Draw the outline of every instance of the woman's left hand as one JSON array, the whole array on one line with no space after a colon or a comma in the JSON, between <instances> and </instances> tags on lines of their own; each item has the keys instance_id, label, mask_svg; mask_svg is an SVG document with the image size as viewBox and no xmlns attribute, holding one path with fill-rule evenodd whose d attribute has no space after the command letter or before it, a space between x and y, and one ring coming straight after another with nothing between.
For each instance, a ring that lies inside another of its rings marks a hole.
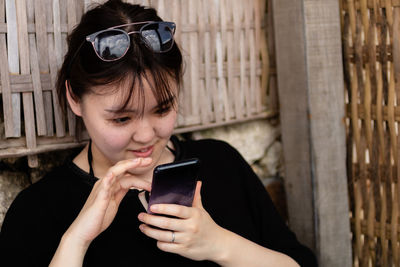
<instances>
[{"instance_id":1,"label":"woman's left hand","mask_svg":"<svg viewBox=\"0 0 400 267\"><path fill-rule=\"evenodd\" d=\"M140 213L138 217L140 221L144 223L140 225L140 230L147 236L158 240L157 245L161 250L168 252L175 253L193 260L209 260L216 261L222 252L221 250L224 246L219 245L219 242L223 242L223 237L226 230L217 225L203 207L200 194L201 182L198 181L192 207L188 207L180 205L168 204L159 204L151 206L151 211L160 215L153 215L145 213ZM169 218L161 215L168 215L178 217L176 218ZM161 228L157 229L150 226Z\"/></svg>"}]
</instances>

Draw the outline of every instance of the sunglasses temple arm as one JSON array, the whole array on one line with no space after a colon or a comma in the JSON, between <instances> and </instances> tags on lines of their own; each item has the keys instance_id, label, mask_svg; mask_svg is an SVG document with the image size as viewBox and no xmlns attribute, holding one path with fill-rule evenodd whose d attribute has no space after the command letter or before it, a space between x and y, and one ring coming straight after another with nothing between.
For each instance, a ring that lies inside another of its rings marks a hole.
<instances>
[{"instance_id":1,"label":"sunglasses temple arm","mask_svg":"<svg viewBox=\"0 0 400 267\"><path fill-rule=\"evenodd\" d=\"M127 32L128 35L135 33L140 33L140 31L130 31L132 32Z\"/></svg>"}]
</instances>

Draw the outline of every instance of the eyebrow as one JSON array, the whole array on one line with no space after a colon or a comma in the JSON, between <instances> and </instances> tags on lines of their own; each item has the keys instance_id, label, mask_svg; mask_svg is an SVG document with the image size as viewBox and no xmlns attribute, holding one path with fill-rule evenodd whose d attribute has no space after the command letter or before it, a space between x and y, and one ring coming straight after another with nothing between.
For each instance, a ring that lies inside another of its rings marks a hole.
<instances>
[{"instance_id":1,"label":"eyebrow","mask_svg":"<svg viewBox=\"0 0 400 267\"><path fill-rule=\"evenodd\" d=\"M105 109L106 112L117 114L130 113L138 114L139 112L138 110L134 109L122 109L115 107L117 108ZM151 110L156 110L154 109L160 108L172 103L177 98L174 95L169 98L162 101L152 108Z\"/></svg>"},{"instance_id":2,"label":"eyebrow","mask_svg":"<svg viewBox=\"0 0 400 267\"><path fill-rule=\"evenodd\" d=\"M159 103L154 107L151 109L153 110L155 109L164 107L170 104L174 104L173 103L176 98L175 94L174 96L173 94L172 96L167 99L166 99Z\"/></svg>"}]
</instances>

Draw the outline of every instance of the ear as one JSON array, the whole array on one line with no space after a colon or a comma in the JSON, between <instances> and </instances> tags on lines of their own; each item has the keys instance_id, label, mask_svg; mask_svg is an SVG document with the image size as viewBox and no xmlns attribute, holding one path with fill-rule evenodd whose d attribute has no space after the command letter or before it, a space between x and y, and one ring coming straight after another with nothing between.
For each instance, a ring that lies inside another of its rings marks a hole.
<instances>
[{"instance_id":1,"label":"ear","mask_svg":"<svg viewBox=\"0 0 400 267\"><path fill-rule=\"evenodd\" d=\"M82 116L81 106L80 102L75 100L71 94L71 90L68 79L65 81L66 95L67 99L70 107L74 114L78 116Z\"/></svg>"}]
</instances>

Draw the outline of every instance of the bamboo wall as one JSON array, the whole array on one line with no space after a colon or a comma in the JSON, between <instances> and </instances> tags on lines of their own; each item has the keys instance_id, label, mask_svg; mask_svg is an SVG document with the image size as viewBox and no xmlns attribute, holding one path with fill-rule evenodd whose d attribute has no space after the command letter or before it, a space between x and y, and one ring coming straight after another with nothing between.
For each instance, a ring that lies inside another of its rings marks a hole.
<instances>
[{"instance_id":1,"label":"bamboo wall","mask_svg":"<svg viewBox=\"0 0 400 267\"><path fill-rule=\"evenodd\" d=\"M269 87L270 76L275 74L270 69L270 57L267 44L267 29L273 29L269 23L266 0L245 1L238 0L131 0L127 2L154 6L164 20L171 20L177 22L176 40L181 45L186 65L183 89L180 100L180 112L176 128L177 133L190 131L269 116L274 113L268 104L269 98L275 88ZM81 15L94 1L82 0L0 0L0 158L28 155L30 167L37 166L36 154L52 150L68 148L80 145L75 136L76 119L70 111L65 117L59 107L54 86L57 72L67 48L65 39L68 33L77 23Z\"/></svg>"},{"instance_id":2,"label":"bamboo wall","mask_svg":"<svg viewBox=\"0 0 400 267\"><path fill-rule=\"evenodd\" d=\"M399 161L400 81L400 1L394 0L341 0L342 32L347 110L346 124L347 128L348 175L349 179L351 207L351 220L353 239L353 246L354 266L400 266L399 229Z\"/></svg>"}]
</instances>

